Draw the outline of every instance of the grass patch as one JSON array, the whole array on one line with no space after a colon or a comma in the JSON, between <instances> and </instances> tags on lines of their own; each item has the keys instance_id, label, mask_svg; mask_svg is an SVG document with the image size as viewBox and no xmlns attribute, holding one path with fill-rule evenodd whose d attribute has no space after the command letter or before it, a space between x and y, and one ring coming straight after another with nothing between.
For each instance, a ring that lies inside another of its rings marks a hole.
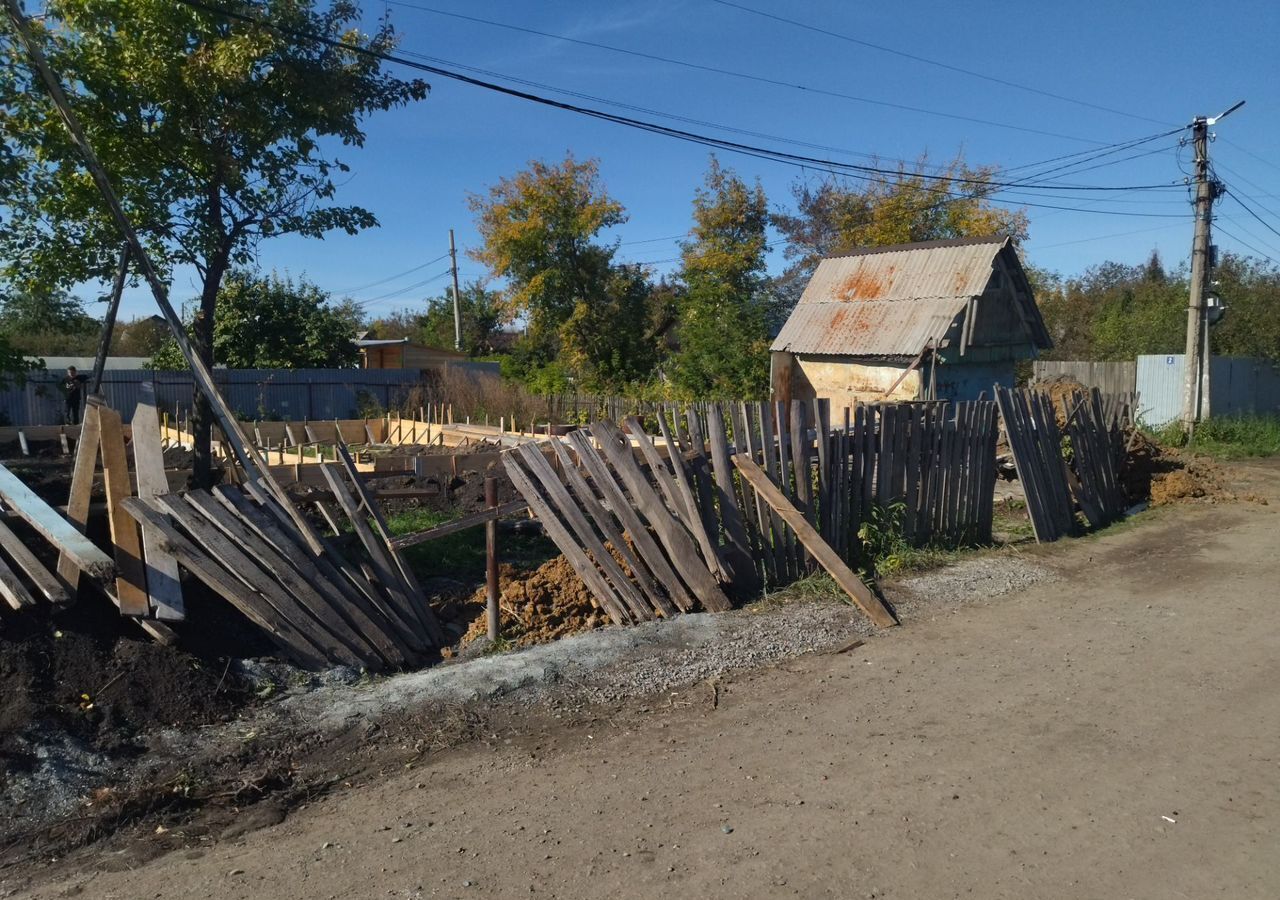
<instances>
[{"instance_id":1,"label":"grass patch","mask_svg":"<svg viewBox=\"0 0 1280 900\"><path fill-rule=\"evenodd\" d=\"M486 558L484 525L477 526L403 549L401 553L419 576L450 574L484 579ZM500 561L521 569L534 568L557 555L558 551L549 539L538 533L500 531L498 550ZM396 536L424 531L460 517L460 513L418 508L395 513L387 518L389 531Z\"/></svg>"},{"instance_id":2,"label":"grass patch","mask_svg":"<svg viewBox=\"0 0 1280 900\"><path fill-rule=\"evenodd\" d=\"M1170 448L1182 448L1224 459L1267 457L1280 453L1280 417L1260 415L1211 417L1198 424L1193 437L1188 443L1180 423L1170 423L1158 429L1149 430L1150 436L1160 445Z\"/></svg>"}]
</instances>

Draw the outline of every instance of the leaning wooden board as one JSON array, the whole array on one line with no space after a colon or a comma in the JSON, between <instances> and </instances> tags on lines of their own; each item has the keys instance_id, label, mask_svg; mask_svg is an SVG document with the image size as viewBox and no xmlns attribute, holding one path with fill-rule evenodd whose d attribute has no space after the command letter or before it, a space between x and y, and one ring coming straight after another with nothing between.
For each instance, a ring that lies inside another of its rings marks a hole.
<instances>
[{"instance_id":1,"label":"leaning wooden board","mask_svg":"<svg viewBox=\"0 0 1280 900\"><path fill-rule=\"evenodd\" d=\"M136 521L122 510L121 501L131 494L131 485L120 414L105 406L99 409L101 432L101 447L105 488L108 506L108 517L117 570L116 588L121 614L138 617L147 616L151 610L146 588L146 578L140 532Z\"/></svg>"},{"instance_id":2,"label":"leaning wooden board","mask_svg":"<svg viewBox=\"0 0 1280 900\"><path fill-rule=\"evenodd\" d=\"M896 621L883 604L823 539L796 506L791 503L769 479L756 463L743 453L733 456L734 464L752 486L779 514L793 530L809 552L849 595L854 602L875 625L885 627L896 625Z\"/></svg>"},{"instance_id":3,"label":"leaning wooden board","mask_svg":"<svg viewBox=\"0 0 1280 900\"><path fill-rule=\"evenodd\" d=\"M4 466L0 464L0 498L46 539L69 557L80 570L100 581L109 580L116 572L115 562L101 550Z\"/></svg>"},{"instance_id":4,"label":"leaning wooden board","mask_svg":"<svg viewBox=\"0 0 1280 900\"><path fill-rule=\"evenodd\" d=\"M140 400L134 413L132 446L139 498L145 499L168 493L168 482L165 472L154 389L148 381L140 384ZM142 524L142 544L147 591L155 618L166 621L182 621L186 617L177 561L164 548L158 534Z\"/></svg>"}]
</instances>

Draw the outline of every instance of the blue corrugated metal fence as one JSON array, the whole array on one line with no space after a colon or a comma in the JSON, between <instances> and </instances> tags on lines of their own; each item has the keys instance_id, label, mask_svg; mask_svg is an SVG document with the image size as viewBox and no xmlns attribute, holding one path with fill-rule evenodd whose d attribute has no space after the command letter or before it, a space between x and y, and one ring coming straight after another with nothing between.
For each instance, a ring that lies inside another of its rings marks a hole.
<instances>
[{"instance_id":1,"label":"blue corrugated metal fence","mask_svg":"<svg viewBox=\"0 0 1280 900\"><path fill-rule=\"evenodd\" d=\"M397 406L422 376L417 370L336 369L254 370L215 369L214 379L229 404L243 419L326 419L358 417L361 393L385 408ZM129 421L138 402L141 384L153 380L160 409L185 415L190 409L195 388L189 371L139 370L109 370L104 373L103 390L107 403ZM12 425L54 425L63 423L64 396L60 388L62 373L35 373L24 386L0 390L0 417Z\"/></svg>"},{"instance_id":2,"label":"blue corrugated metal fence","mask_svg":"<svg viewBox=\"0 0 1280 900\"><path fill-rule=\"evenodd\" d=\"M1266 360L1244 357L1215 357L1211 361L1209 373L1209 416L1227 416L1259 413L1280 414L1280 372ZM1184 354L1138 356L1136 383L1139 399L1139 420L1150 426L1160 426L1178 419L1181 415L1183 392Z\"/></svg>"}]
</instances>

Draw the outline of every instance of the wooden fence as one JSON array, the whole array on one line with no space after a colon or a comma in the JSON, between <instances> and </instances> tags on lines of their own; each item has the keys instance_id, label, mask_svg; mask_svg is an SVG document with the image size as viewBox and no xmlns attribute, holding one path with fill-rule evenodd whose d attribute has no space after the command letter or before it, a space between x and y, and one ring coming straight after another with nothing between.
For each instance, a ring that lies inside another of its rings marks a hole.
<instances>
[{"instance_id":1,"label":"wooden fence","mask_svg":"<svg viewBox=\"0 0 1280 900\"><path fill-rule=\"evenodd\" d=\"M859 532L866 521L913 544L967 545L990 541L995 472L996 419L994 402L883 404L842 408L833 423L830 401L812 400L787 404L760 402L663 405L644 420L628 416L621 428L603 420L569 436L568 447L552 442L559 472L555 474L537 448L527 445L503 456L516 487L545 522L551 536L616 622L641 620L700 603L707 609L724 608L721 591L740 599L758 595L762 584L783 585L813 571L810 547L785 520L787 512L756 491L740 473L744 460L757 467L837 558L853 568L872 564Z\"/></svg>"}]
</instances>

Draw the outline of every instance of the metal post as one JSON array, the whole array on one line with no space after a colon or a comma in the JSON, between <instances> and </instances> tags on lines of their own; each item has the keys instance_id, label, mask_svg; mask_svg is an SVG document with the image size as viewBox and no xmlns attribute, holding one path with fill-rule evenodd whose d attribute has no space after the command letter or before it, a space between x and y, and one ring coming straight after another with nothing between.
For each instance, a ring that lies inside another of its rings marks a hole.
<instances>
[{"instance_id":1,"label":"metal post","mask_svg":"<svg viewBox=\"0 0 1280 900\"><path fill-rule=\"evenodd\" d=\"M486 542L487 574L486 609L487 613L487 628L489 641L497 641L499 634L499 610L498 605L499 579L497 535L497 519L492 519L485 524ZM485 501L488 508L493 509L498 506L497 479L493 476L486 476L484 484Z\"/></svg>"},{"instance_id":2,"label":"metal post","mask_svg":"<svg viewBox=\"0 0 1280 900\"><path fill-rule=\"evenodd\" d=\"M449 240L451 263L455 333L455 349L462 351L462 331L460 307L459 280L454 233L453 229L449 230Z\"/></svg>"}]
</instances>

